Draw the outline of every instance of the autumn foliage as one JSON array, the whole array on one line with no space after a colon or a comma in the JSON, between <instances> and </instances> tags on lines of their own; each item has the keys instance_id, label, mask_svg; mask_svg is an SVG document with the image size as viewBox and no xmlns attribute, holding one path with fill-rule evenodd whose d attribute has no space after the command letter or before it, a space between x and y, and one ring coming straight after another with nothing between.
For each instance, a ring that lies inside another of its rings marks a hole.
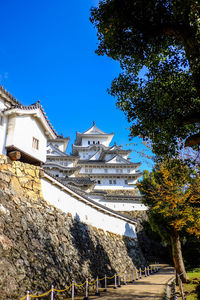
<instances>
[{"instance_id":1,"label":"autumn foliage","mask_svg":"<svg viewBox=\"0 0 200 300\"><path fill-rule=\"evenodd\" d=\"M145 171L143 181L138 184L139 189L143 196L143 200L152 212L160 215L163 217L163 221L166 222L169 228L181 231L184 227L189 233L200 237L200 177L197 172L195 175L186 164L179 160L173 160L171 161L165 162L155 168L152 173Z\"/></svg>"},{"instance_id":2,"label":"autumn foliage","mask_svg":"<svg viewBox=\"0 0 200 300\"><path fill-rule=\"evenodd\" d=\"M138 187L143 197L143 203L149 207L148 213L151 225L153 230L157 231L161 236L168 240L172 248L172 254L176 270L178 274L182 274L183 281L187 281L181 250L180 233L183 229L190 234L200 237L200 177L197 171L192 170L188 165L181 160L176 159L172 159L156 165L156 166L152 172L145 171L143 179L138 185Z\"/></svg>"}]
</instances>

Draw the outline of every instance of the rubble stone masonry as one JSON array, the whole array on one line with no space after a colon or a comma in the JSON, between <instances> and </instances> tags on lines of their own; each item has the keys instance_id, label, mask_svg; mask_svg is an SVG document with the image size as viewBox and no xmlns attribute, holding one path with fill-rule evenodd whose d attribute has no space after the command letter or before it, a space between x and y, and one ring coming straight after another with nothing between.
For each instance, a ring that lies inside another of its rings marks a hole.
<instances>
[{"instance_id":1,"label":"rubble stone masonry","mask_svg":"<svg viewBox=\"0 0 200 300\"><path fill-rule=\"evenodd\" d=\"M134 266L138 267L145 263L143 256L139 247L137 239L131 239L98 229L73 219L71 215L65 213L46 202L42 196L40 178L42 170L38 167L19 162L12 162L6 156L0 155L0 292L0 300L10 300L19 299L25 295L27 290L30 290L31 294L40 294L49 290L53 284L55 288L62 289L69 285L73 279L78 283L83 282L87 276L92 280L97 276L112 275L116 272L131 274L134 272Z\"/></svg>"}]
</instances>

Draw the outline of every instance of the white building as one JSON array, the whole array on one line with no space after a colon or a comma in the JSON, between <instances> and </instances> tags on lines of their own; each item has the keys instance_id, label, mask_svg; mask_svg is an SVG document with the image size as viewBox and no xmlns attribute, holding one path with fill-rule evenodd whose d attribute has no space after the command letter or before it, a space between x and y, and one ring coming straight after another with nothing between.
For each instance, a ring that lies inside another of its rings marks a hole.
<instances>
[{"instance_id":1,"label":"white building","mask_svg":"<svg viewBox=\"0 0 200 300\"><path fill-rule=\"evenodd\" d=\"M83 133L76 132L76 141L72 147L72 154L68 155L57 147L54 142L49 141L47 151L47 161L44 167L46 170L66 184L72 185L87 192L89 198L98 202L112 209L119 211L144 210L147 208L141 203L141 198L136 187L136 184L142 173L138 170L140 163L131 162L129 158L131 150L125 150L115 144L111 147L110 144L114 135L113 133L108 134L99 129L93 121L93 126Z\"/></svg>"},{"instance_id":2,"label":"white building","mask_svg":"<svg viewBox=\"0 0 200 300\"><path fill-rule=\"evenodd\" d=\"M5 154L9 156L13 159L18 159L21 161L31 163L36 165L40 165L46 161L46 150L47 140L49 139L53 140L57 138L57 134L48 120L41 105L38 102L32 105L24 106L2 87L0 87L0 153Z\"/></svg>"},{"instance_id":3,"label":"white building","mask_svg":"<svg viewBox=\"0 0 200 300\"><path fill-rule=\"evenodd\" d=\"M80 156L86 146L86 139L87 134L76 134L79 141L74 147L71 155L66 155L66 150L70 139L58 136L47 118L45 113L39 102L27 106L23 105L2 87L0 85L0 153L8 155L11 159L37 165L43 165L48 157L45 167L52 175L50 175L45 172L41 172L42 176L41 181L43 197L49 203L60 209L65 213L70 213L72 217L82 222L110 232L134 238L136 237L136 222L130 218L112 210L104 205L105 200L100 204L102 195L107 195L102 185L100 190L96 181L96 177L89 173L91 167L87 165L83 154L82 159ZM101 131L101 135L98 139L99 132L94 124L90 137L96 142L98 146L97 152L114 147L109 147L113 134L107 135ZM93 154L94 150L94 144L88 145L89 155L87 158L89 162L95 158ZM96 163L104 159L97 156L96 156ZM99 165L97 164L98 168L94 166L93 170L99 169ZM95 201L91 198L95 198L97 193L98 197ZM111 159L112 167L115 167ZM85 172L86 166L89 171ZM76 151L80 148L80 153Z\"/></svg>"}]
</instances>

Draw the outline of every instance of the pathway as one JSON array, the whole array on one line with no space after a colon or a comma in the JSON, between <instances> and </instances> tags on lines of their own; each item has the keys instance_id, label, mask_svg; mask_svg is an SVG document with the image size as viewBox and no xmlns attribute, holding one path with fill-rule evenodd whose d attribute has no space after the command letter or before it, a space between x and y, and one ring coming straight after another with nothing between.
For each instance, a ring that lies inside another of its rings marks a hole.
<instances>
[{"instance_id":1,"label":"pathway","mask_svg":"<svg viewBox=\"0 0 200 300\"><path fill-rule=\"evenodd\" d=\"M138 300L151 300L155 299L158 300L163 299L164 292L165 290L166 284L170 279L174 277L174 268L167 266L163 266L159 271L159 272L152 275L148 277L144 277L141 279L132 284L124 285L120 288L116 289L116 290L109 288L107 293L106 293L99 298L101 300L112 300L116 299L133 300L131 299Z\"/></svg>"}]
</instances>

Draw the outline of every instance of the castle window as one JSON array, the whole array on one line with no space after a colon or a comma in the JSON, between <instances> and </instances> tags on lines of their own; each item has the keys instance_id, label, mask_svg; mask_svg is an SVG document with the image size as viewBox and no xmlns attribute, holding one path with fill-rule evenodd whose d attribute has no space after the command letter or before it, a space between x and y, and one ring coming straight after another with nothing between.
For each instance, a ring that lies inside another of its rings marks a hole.
<instances>
[{"instance_id":1,"label":"castle window","mask_svg":"<svg viewBox=\"0 0 200 300\"><path fill-rule=\"evenodd\" d=\"M116 184L116 180L109 180L109 184Z\"/></svg>"},{"instance_id":2,"label":"castle window","mask_svg":"<svg viewBox=\"0 0 200 300\"><path fill-rule=\"evenodd\" d=\"M90 145L90 141L88 141L88 145Z\"/></svg>"},{"instance_id":3,"label":"castle window","mask_svg":"<svg viewBox=\"0 0 200 300\"><path fill-rule=\"evenodd\" d=\"M39 150L39 140L33 137L32 144L32 148L37 149L35 150Z\"/></svg>"},{"instance_id":4,"label":"castle window","mask_svg":"<svg viewBox=\"0 0 200 300\"><path fill-rule=\"evenodd\" d=\"M96 182L99 184L101 184L101 181L99 180Z\"/></svg>"},{"instance_id":5,"label":"castle window","mask_svg":"<svg viewBox=\"0 0 200 300\"><path fill-rule=\"evenodd\" d=\"M93 144L95 144L95 141L93 141Z\"/></svg>"}]
</instances>

